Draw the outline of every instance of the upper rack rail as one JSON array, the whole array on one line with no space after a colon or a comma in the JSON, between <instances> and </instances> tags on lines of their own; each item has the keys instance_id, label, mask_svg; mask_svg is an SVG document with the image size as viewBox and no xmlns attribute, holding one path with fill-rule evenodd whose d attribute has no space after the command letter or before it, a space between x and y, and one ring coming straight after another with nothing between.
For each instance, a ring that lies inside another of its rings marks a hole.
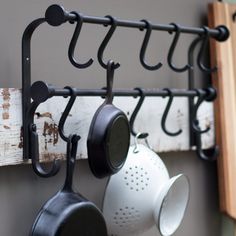
<instances>
[{"instance_id":1,"label":"upper rack rail","mask_svg":"<svg viewBox=\"0 0 236 236\"><path fill-rule=\"evenodd\" d=\"M72 22L77 21L77 16L73 12L69 12L65 10L62 6L54 4L49 7L46 11L45 15L45 19L47 23L53 26L58 26L68 21ZM209 29L209 35L219 41L225 41L229 36L229 32L227 27L221 25L213 29ZM116 25L122 27L137 28L142 30L146 28L145 22L141 21L136 21L116 19ZM106 17L102 17L88 16L81 14L83 18L83 22L88 23L95 24L112 25L112 20ZM205 34L205 30L203 28L179 26L180 32L184 33L201 35ZM151 24L152 30L166 31L171 32L176 32L176 28L174 25L156 24Z\"/></svg>"}]
</instances>

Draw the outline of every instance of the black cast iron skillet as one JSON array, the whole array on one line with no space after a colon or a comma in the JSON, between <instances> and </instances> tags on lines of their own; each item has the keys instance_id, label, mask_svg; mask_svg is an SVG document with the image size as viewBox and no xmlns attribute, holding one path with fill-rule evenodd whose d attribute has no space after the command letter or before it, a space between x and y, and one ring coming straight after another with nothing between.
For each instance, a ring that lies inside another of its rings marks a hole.
<instances>
[{"instance_id":1,"label":"black cast iron skillet","mask_svg":"<svg viewBox=\"0 0 236 236\"><path fill-rule=\"evenodd\" d=\"M112 91L114 71L114 62L110 60L107 65L107 93L106 98L103 104L99 107L94 116L91 123L88 136L87 143L88 159L90 168L92 172L96 177L100 178L114 174L121 169L125 162L129 147L130 139L130 134L129 123L127 118L123 111L119 109L112 104L113 96Z\"/></svg>"},{"instance_id":2,"label":"black cast iron skillet","mask_svg":"<svg viewBox=\"0 0 236 236\"><path fill-rule=\"evenodd\" d=\"M72 190L72 182L77 148L78 140L78 136L74 135L73 136L69 136L67 144L67 170L65 183L63 188L43 206L39 213L35 222L31 230L30 236L107 236L107 231L105 222L103 217L99 209L92 203L88 201L83 197Z\"/></svg>"}]
</instances>

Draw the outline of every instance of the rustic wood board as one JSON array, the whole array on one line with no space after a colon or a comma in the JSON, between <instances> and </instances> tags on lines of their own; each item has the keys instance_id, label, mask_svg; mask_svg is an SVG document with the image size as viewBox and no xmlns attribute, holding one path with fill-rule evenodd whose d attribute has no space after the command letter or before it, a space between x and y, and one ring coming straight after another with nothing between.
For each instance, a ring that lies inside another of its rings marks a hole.
<instances>
[{"instance_id":1,"label":"rustic wood board","mask_svg":"<svg viewBox=\"0 0 236 236\"><path fill-rule=\"evenodd\" d=\"M135 130L142 132L147 132L150 134L148 141L155 151L160 152L190 150L189 141L188 108L188 102L187 98L175 98L174 100L167 119L167 126L170 131L177 131L180 127L183 131L178 137L170 137L163 132L160 125L163 112L167 103L167 98L155 97L147 97L139 113L135 122ZM20 132L22 123L21 92L19 89L0 89L0 166L7 165L12 165L24 163L22 159L22 137ZM59 137L57 129L57 125L63 110L68 100L61 97L54 97L39 106L37 113L40 113L40 116L35 115L35 122L37 126L40 139L40 151L42 161L47 161L55 157L64 157L66 147L64 142ZM78 150L78 158L87 158L86 141L91 120L96 110L103 101L100 97L78 97L73 107L70 115L65 125L65 130L69 133L77 133L82 137L79 143ZM211 131L202 136L203 148L210 148L214 143L214 131L213 104L207 102L202 104L199 110L198 115L201 127L204 128L210 125ZM121 109L130 117L138 99L130 97L114 97L114 104Z\"/></svg>"},{"instance_id":2,"label":"rustic wood board","mask_svg":"<svg viewBox=\"0 0 236 236\"><path fill-rule=\"evenodd\" d=\"M213 83L218 91L218 98L215 103L216 135L216 141L220 148L220 155L218 159L219 193L220 191L220 204L221 210L236 220L236 65L236 24L232 20L232 16L236 9L236 4L232 4L216 2L209 5L209 26L214 27L218 25L225 25L229 28L231 36L226 42L218 43L212 40L211 43L211 57L212 65L217 65L219 69L217 73L213 74Z\"/></svg>"}]
</instances>

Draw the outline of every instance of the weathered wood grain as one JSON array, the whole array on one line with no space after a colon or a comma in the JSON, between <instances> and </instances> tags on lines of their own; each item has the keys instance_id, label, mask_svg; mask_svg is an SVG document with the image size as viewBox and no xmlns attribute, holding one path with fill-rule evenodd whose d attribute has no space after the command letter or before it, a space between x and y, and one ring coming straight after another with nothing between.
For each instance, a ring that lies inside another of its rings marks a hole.
<instances>
[{"instance_id":1,"label":"weathered wood grain","mask_svg":"<svg viewBox=\"0 0 236 236\"><path fill-rule=\"evenodd\" d=\"M235 42L236 36L236 25L232 18L233 13L236 11L236 4L232 4L216 2L209 5L209 24L211 28L220 25L225 25L229 28L231 36L226 42L218 43L215 40L211 42L211 58L212 64L216 65L220 68L213 76L213 82L218 91L218 98L215 103L215 108L218 110L215 112L216 126L216 141L220 148L220 154L218 160L218 172L220 200L220 204L221 210L236 220L236 187L235 183L236 177L235 173L236 167L236 144L235 146L236 138L236 124L235 120L236 112L236 69L235 65L236 61L236 46Z\"/></svg>"},{"instance_id":2,"label":"weathered wood grain","mask_svg":"<svg viewBox=\"0 0 236 236\"><path fill-rule=\"evenodd\" d=\"M148 141L155 151L160 152L189 150L189 135L188 112L188 103L187 98L175 98L167 119L167 126L170 131L177 131L180 127L183 131L178 137L170 137L163 132L160 124L162 115L168 99L157 97L147 97L137 117L135 124L135 130L142 132L149 132L149 136ZM0 89L0 166L9 165L14 165L24 163L22 159L22 144L23 138L20 131L22 123L21 92L19 89L10 88ZM40 139L40 153L42 161L48 161L55 157L63 158L64 156L66 147L64 142L59 137L57 129L57 125L63 110L67 103L68 99L57 97L49 99L46 103L40 105L35 116L35 122L37 126ZM78 158L87 158L86 141L90 123L96 110L103 101L100 97L78 97L74 105L65 125L65 131L68 133L77 133L82 137L79 143L78 150ZM210 125L211 131L203 135L203 144L204 148L208 148L214 144L214 130L213 107L211 103L204 103L200 108L198 114L202 128ZM138 99L130 97L114 97L114 104L121 109L130 117Z\"/></svg>"}]
</instances>

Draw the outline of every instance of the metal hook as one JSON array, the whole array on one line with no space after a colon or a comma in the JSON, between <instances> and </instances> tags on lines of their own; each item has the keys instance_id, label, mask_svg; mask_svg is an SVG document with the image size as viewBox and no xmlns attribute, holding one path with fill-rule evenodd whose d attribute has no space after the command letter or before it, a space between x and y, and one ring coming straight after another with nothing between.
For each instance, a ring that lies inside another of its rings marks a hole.
<instances>
[{"instance_id":1,"label":"metal hook","mask_svg":"<svg viewBox=\"0 0 236 236\"><path fill-rule=\"evenodd\" d=\"M200 50L198 54L197 61L197 63L199 67L203 72L210 73L214 72L218 69L217 68L216 66L212 68L207 68L202 62L202 58L204 57L204 53L206 49L209 39L209 34L210 36L209 29L209 28L205 26L203 26L203 28L205 32L205 33L202 37L203 42L202 43Z\"/></svg>"},{"instance_id":2,"label":"metal hook","mask_svg":"<svg viewBox=\"0 0 236 236\"><path fill-rule=\"evenodd\" d=\"M75 89L72 88L68 86L66 87L64 87L70 90L71 96L67 105L64 111L63 112L59 122L58 129L60 135L63 140L67 142L69 141L69 137L66 136L64 132L64 125L66 120L73 105L76 99L76 96Z\"/></svg>"},{"instance_id":3,"label":"metal hook","mask_svg":"<svg viewBox=\"0 0 236 236\"><path fill-rule=\"evenodd\" d=\"M116 18L113 17L109 15L105 16L105 17L110 19L111 23L111 26L109 30L101 44L98 50L97 57L100 64L103 68L107 69L107 67L108 65L104 63L103 58L104 51L107 46L107 45L113 34L116 29L117 25L117 21ZM120 65L121 64L118 63L114 64L114 69L117 69Z\"/></svg>"},{"instance_id":4,"label":"metal hook","mask_svg":"<svg viewBox=\"0 0 236 236\"><path fill-rule=\"evenodd\" d=\"M81 69L89 67L93 62L93 59L91 58L85 63L82 64L77 62L74 57L74 53L75 49L78 39L78 38L80 34L83 23L83 15L80 13L73 11L71 13L75 14L77 19L77 23L69 46L68 52L68 56L71 63L76 67Z\"/></svg>"},{"instance_id":5,"label":"metal hook","mask_svg":"<svg viewBox=\"0 0 236 236\"><path fill-rule=\"evenodd\" d=\"M179 129L179 130L175 132L171 132L166 129L166 124L167 116L169 112L171 105L173 101L173 96L174 98L172 90L168 88L167 88L162 89L168 92L169 99L164 112L161 120L161 126L163 130L166 134L171 136L175 136L179 135L182 131L182 129Z\"/></svg>"},{"instance_id":6,"label":"metal hook","mask_svg":"<svg viewBox=\"0 0 236 236\"><path fill-rule=\"evenodd\" d=\"M173 64L172 60L174 52L180 36L181 32L180 27L179 25L174 23L170 23L171 26L172 24L175 28L175 32L176 31L175 35L169 50L167 58L168 66L169 64L170 68L176 72L182 72L186 71L192 67L188 64L187 64L183 67L182 68L178 68Z\"/></svg>"},{"instance_id":7,"label":"metal hook","mask_svg":"<svg viewBox=\"0 0 236 236\"><path fill-rule=\"evenodd\" d=\"M135 135L134 142L134 146L133 153L138 153L139 152L138 145L138 139L139 139L143 137L143 133L138 133ZM152 149L148 142L147 137L145 137L145 142L148 148L151 149Z\"/></svg>"},{"instance_id":8,"label":"metal hook","mask_svg":"<svg viewBox=\"0 0 236 236\"><path fill-rule=\"evenodd\" d=\"M134 138L134 146L133 153L138 153L139 152L138 145L138 139L141 135L142 137L142 133L137 133Z\"/></svg>"},{"instance_id":9,"label":"metal hook","mask_svg":"<svg viewBox=\"0 0 236 236\"><path fill-rule=\"evenodd\" d=\"M192 118L193 117L192 123L192 127L194 131L200 134L208 132L210 129L210 127L208 127L204 130L201 130L199 127L199 122L197 118L197 112L200 106L204 100L206 100L207 95L204 95L206 94L201 92L204 90L200 89L193 89L197 92L198 96L198 99L196 103L194 105L192 113L193 112Z\"/></svg>"},{"instance_id":10,"label":"metal hook","mask_svg":"<svg viewBox=\"0 0 236 236\"><path fill-rule=\"evenodd\" d=\"M141 63L144 68L150 70L158 70L162 65L163 64L159 62L157 65L151 66L146 63L144 58L146 53L146 51L150 38L152 30L152 25L148 20L142 19L144 20L140 20L143 21L146 25L146 32L141 48L139 56L140 60Z\"/></svg>"},{"instance_id":11,"label":"metal hook","mask_svg":"<svg viewBox=\"0 0 236 236\"><path fill-rule=\"evenodd\" d=\"M138 138L143 139L147 138L149 134L147 133L138 133L134 131L134 122L139 111L144 101L145 97L145 96L144 92L142 88L135 88L133 89L139 91L140 97L140 98L130 118L130 124L131 134L135 137L139 136L138 137Z\"/></svg>"},{"instance_id":12,"label":"metal hook","mask_svg":"<svg viewBox=\"0 0 236 236\"><path fill-rule=\"evenodd\" d=\"M37 128L35 124L33 124L33 117L37 108L39 104L40 103L33 102L29 110L29 116L32 122L29 126L30 140L29 151L32 162L32 166L34 171L38 176L46 178L49 177L55 176L58 172L60 169L60 160L56 159L53 160L52 166L49 171L44 170L40 164L39 159L39 144L38 137Z\"/></svg>"},{"instance_id":13,"label":"metal hook","mask_svg":"<svg viewBox=\"0 0 236 236\"><path fill-rule=\"evenodd\" d=\"M218 155L219 155L219 147L217 145L212 148L206 149L207 150L202 150L201 135L202 134L197 133L196 136L196 151L199 158L200 156L200 159L207 161L214 161L216 160Z\"/></svg>"},{"instance_id":14,"label":"metal hook","mask_svg":"<svg viewBox=\"0 0 236 236\"><path fill-rule=\"evenodd\" d=\"M31 144L30 151L32 162L32 166L34 171L38 176L46 178L54 176L57 174L60 168L60 160L55 158L49 171L44 170L40 164L39 159L39 148L38 135L36 131L36 125L34 124L33 123L30 127L30 132Z\"/></svg>"}]
</instances>

